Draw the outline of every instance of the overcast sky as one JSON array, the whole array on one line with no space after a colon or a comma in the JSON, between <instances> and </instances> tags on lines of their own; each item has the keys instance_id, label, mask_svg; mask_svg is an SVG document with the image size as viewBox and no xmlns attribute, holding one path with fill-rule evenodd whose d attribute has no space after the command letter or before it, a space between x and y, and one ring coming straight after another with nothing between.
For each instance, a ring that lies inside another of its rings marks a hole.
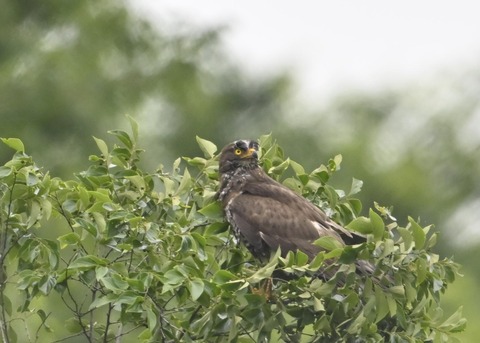
<instances>
[{"instance_id":1,"label":"overcast sky","mask_svg":"<svg viewBox=\"0 0 480 343\"><path fill-rule=\"evenodd\" d=\"M283 69L292 71L298 84L300 97L307 101L325 100L340 90L351 86L371 89L380 88L393 83L411 82L433 74L437 71L475 63L480 59L480 0L413 0L391 1L380 0L292 1L280 0L270 1L170 0L131 0L134 7L156 22L183 20L187 22L209 27L225 25L229 28L222 38L226 48L233 58L251 72L273 72Z\"/></svg>"},{"instance_id":2,"label":"overcast sky","mask_svg":"<svg viewBox=\"0 0 480 343\"><path fill-rule=\"evenodd\" d=\"M277 0L273 1L189 0L129 0L132 6L161 27L167 22L172 30L176 29L175 23L184 22L203 27L228 26L223 36L223 44L234 61L253 73L273 73L283 70L291 71L298 85L297 98L302 104L316 108L344 89L355 88L374 90L397 85L401 86L432 81L438 72L462 72L464 67L480 67L480 0L404 0L400 1L374 0L297 1ZM464 231L464 237L457 237L457 242L464 238L471 239L471 232L477 232L477 219L471 217L478 200L470 207L461 208L451 221L469 229Z\"/></svg>"}]
</instances>

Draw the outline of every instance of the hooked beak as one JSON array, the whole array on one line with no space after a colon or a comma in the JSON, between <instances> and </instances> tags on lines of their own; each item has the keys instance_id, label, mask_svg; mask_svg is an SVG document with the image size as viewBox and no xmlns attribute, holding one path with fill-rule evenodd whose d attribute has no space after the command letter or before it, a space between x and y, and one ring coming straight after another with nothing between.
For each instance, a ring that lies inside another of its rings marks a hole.
<instances>
[{"instance_id":1,"label":"hooked beak","mask_svg":"<svg viewBox=\"0 0 480 343\"><path fill-rule=\"evenodd\" d=\"M243 157L244 158L252 158L250 157L257 159L258 157L257 150L254 148L249 148L245 153Z\"/></svg>"}]
</instances>

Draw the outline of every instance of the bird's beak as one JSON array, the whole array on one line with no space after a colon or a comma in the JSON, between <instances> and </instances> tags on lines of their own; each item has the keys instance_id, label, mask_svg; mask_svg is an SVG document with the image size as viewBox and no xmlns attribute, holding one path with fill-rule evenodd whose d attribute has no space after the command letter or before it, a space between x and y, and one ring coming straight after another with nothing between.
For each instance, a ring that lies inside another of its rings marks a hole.
<instances>
[{"instance_id":1,"label":"bird's beak","mask_svg":"<svg viewBox=\"0 0 480 343\"><path fill-rule=\"evenodd\" d=\"M258 157L257 152L255 148L249 148L245 153L243 157L245 158L249 158L251 157L256 158Z\"/></svg>"}]
</instances>

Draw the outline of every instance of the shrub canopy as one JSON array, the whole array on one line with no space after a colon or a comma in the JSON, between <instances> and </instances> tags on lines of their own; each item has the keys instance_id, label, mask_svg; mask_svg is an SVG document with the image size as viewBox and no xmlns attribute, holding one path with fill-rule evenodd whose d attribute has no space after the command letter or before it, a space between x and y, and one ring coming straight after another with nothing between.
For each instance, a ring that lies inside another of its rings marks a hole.
<instances>
[{"instance_id":1,"label":"shrub canopy","mask_svg":"<svg viewBox=\"0 0 480 343\"><path fill-rule=\"evenodd\" d=\"M78 336L80 340L109 342L120 338L162 342L261 342L274 341L297 342L440 342L455 341L454 333L464 329L465 323L460 310L450 316L443 314L439 299L458 274L458 264L432 253L437 237L431 226L422 226L416 219L408 218L406 225L399 224L389 209L377 204L362 217L362 204L354 197L362 187L362 181L353 179L351 189L345 192L329 186L329 179L340 168L341 156L336 156L309 173L296 161L284 157L283 152L270 135L260 137L262 167L274 178L303 195L349 229L366 235L367 241L359 245L342 247L326 237L316 242L325 249L311 262L303 252L290 252L283 259L277 251L265 266L253 259L247 250L233 238L215 196L218 189L217 148L214 143L196 137L203 156L178 158L170 169L161 165L151 174L139 166L142 151L137 145L137 124L131 119L132 134L117 130L109 132L119 141L111 147L102 139L95 138L100 154L90 156L90 166L70 180L62 180L37 167L19 139L2 139L5 144L16 151L12 159L0 168L0 260L3 270L0 276L1 333L4 342L41 341L43 337L62 339ZM326 259L332 259L338 270L334 278L326 281L313 276ZM376 266L376 274L370 278L355 273L355 259L368 260ZM281 270L291 276L288 280L272 277L274 270ZM265 283L273 278L272 294L265 294Z\"/></svg>"}]
</instances>

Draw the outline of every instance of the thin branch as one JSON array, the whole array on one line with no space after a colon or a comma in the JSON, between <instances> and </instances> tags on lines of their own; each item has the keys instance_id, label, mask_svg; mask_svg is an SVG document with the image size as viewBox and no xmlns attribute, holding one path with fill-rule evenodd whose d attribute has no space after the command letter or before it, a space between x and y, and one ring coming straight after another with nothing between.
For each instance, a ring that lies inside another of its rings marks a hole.
<instances>
[{"instance_id":1,"label":"thin branch","mask_svg":"<svg viewBox=\"0 0 480 343\"><path fill-rule=\"evenodd\" d=\"M108 308L106 316L107 316L106 320L104 336L103 342L105 343L109 340L107 340L108 335L108 331L111 324L110 320L112 312L113 307L111 303L109 303L108 306Z\"/></svg>"},{"instance_id":2,"label":"thin branch","mask_svg":"<svg viewBox=\"0 0 480 343\"><path fill-rule=\"evenodd\" d=\"M117 335L113 338L111 338L106 341L107 343L112 341L115 340L116 342L120 342L119 339L121 337L127 335L132 332L143 326L144 325L139 324L128 330L121 333L122 334ZM123 331L121 323L119 329Z\"/></svg>"},{"instance_id":3,"label":"thin branch","mask_svg":"<svg viewBox=\"0 0 480 343\"><path fill-rule=\"evenodd\" d=\"M37 329L35 333L36 341L38 341L40 329L44 326L46 326L45 323L48 318L52 313L51 312L47 314L44 320L42 320L42 322Z\"/></svg>"},{"instance_id":4,"label":"thin branch","mask_svg":"<svg viewBox=\"0 0 480 343\"><path fill-rule=\"evenodd\" d=\"M68 223L67 224L72 232L75 232L75 229L74 229L72 224L69 219L67 214L64 210L59 200L57 195L55 193L55 196L51 196L56 202L58 207L57 209L58 211L66 221ZM81 242L78 243L79 246L85 254L88 254L88 250L85 248Z\"/></svg>"},{"instance_id":5,"label":"thin branch","mask_svg":"<svg viewBox=\"0 0 480 343\"><path fill-rule=\"evenodd\" d=\"M89 331L89 335L92 339L93 338L94 328L94 311L90 311ZM95 285L98 285L98 281L96 281L92 290L92 297L91 302L92 304L95 300L98 287ZM106 336L106 333L105 334Z\"/></svg>"},{"instance_id":6,"label":"thin branch","mask_svg":"<svg viewBox=\"0 0 480 343\"><path fill-rule=\"evenodd\" d=\"M92 342L92 337L89 333L88 329L85 325L82 320L82 316L86 315L81 313L81 306L79 306L77 302L73 296L67 282L67 284L66 288L70 298L71 299L73 303L75 308L74 311L73 311L77 318L80 326L81 326L83 334L84 334L88 341L88 342Z\"/></svg>"},{"instance_id":7,"label":"thin branch","mask_svg":"<svg viewBox=\"0 0 480 343\"><path fill-rule=\"evenodd\" d=\"M53 341L52 342L52 343L56 343L63 342L75 337L81 336L84 333L82 332L78 332L80 333L76 333L66 337Z\"/></svg>"},{"instance_id":8,"label":"thin branch","mask_svg":"<svg viewBox=\"0 0 480 343\"><path fill-rule=\"evenodd\" d=\"M9 202L7 212L7 217L4 224L0 229L0 243L1 247L0 266L0 304L1 310L0 327L2 342L9 343L10 339L8 335L7 320L7 315L6 310L4 304L5 295L4 293L5 289L6 277L5 273L4 262L8 252L7 249L7 231L10 223L9 223L12 210L13 202L13 191L15 187L18 174L14 173L14 177L12 185L10 189L9 196Z\"/></svg>"}]
</instances>

